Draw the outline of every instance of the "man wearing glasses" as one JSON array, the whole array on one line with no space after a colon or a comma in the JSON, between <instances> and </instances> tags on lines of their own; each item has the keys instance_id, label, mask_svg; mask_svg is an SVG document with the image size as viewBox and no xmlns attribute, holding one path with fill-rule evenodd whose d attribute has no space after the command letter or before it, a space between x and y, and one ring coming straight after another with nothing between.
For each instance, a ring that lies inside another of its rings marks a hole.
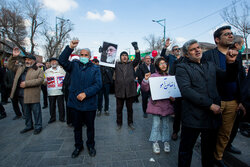
<instances>
[{"instance_id":1,"label":"man wearing glasses","mask_svg":"<svg viewBox=\"0 0 250 167\"><path fill-rule=\"evenodd\" d=\"M171 70L172 66L175 61L181 57L180 52L181 54L181 50L178 45L174 45L172 48L172 54L166 55L166 51L170 44L170 40L169 37L166 41L164 48L163 48L160 56L164 57L168 63L169 65L169 70Z\"/></svg>"},{"instance_id":2,"label":"man wearing glasses","mask_svg":"<svg viewBox=\"0 0 250 167\"><path fill-rule=\"evenodd\" d=\"M144 63L142 63L139 67L136 72L138 77L138 81L140 85L141 84L143 79L145 78L145 74L147 73L151 73L151 74L155 73L155 68L153 63L152 65L151 59L149 55L148 55L144 57ZM145 91L141 89L142 99L143 116L145 118L147 118L147 113L146 113L148 101L149 97L151 96L150 91Z\"/></svg>"},{"instance_id":3,"label":"man wearing glasses","mask_svg":"<svg viewBox=\"0 0 250 167\"><path fill-rule=\"evenodd\" d=\"M240 86L244 78L244 69L242 65L242 61L240 61L240 57L238 55L236 60L238 64L238 75L237 79L233 80L223 80L217 79L217 87L221 100L221 106L222 120L222 124L218 131L216 149L214 154L215 158L215 163L219 166L226 166L222 160L224 151L228 143L233 125L238 111L240 108L245 114L245 109L241 103ZM214 33L214 40L217 46L216 48L208 51L204 53L204 59L214 62L219 70L226 71L226 53L233 51L228 49L230 45L232 45L234 37L230 26L224 26L217 29Z\"/></svg>"},{"instance_id":4,"label":"man wearing glasses","mask_svg":"<svg viewBox=\"0 0 250 167\"><path fill-rule=\"evenodd\" d=\"M177 64L183 61L182 60L180 53L181 53L181 50L178 45L174 45L172 48L172 54L166 55L166 50L168 46L169 48L170 43L170 39L168 38L166 41L165 45L161 53L161 56L165 58L167 61L169 65L169 74L171 75L175 75L176 68L176 64ZM178 138L178 132L180 131L181 113L182 107L181 109L182 98L176 98L175 102L174 103L174 111L175 115L174 119L173 126L172 140L176 141Z\"/></svg>"}]
</instances>

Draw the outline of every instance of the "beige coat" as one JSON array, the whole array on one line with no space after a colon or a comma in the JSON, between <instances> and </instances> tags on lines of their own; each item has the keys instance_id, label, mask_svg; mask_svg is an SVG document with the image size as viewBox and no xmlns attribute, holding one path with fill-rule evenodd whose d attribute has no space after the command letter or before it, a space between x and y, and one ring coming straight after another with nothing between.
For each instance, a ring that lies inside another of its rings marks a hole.
<instances>
[{"instance_id":1,"label":"beige coat","mask_svg":"<svg viewBox=\"0 0 250 167\"><path fill-rule=\"evenodd\" d=\"M33 66L28 69L25 80L24 97L24 102L25 104L32 103L38 103L40 102L40 98L41 86L43 84L44 78L44 74L43 70L39 68L34 64ZM25 66L23 65L15 65L15 63L17 59L17 57L12 57L12 55L9 59L8 64L8 68L16 73L15 76L13 84L11 93L10 98L13 98L17 87L18 81L20 77L25 69Z\"/></svg>"}]
</instances>

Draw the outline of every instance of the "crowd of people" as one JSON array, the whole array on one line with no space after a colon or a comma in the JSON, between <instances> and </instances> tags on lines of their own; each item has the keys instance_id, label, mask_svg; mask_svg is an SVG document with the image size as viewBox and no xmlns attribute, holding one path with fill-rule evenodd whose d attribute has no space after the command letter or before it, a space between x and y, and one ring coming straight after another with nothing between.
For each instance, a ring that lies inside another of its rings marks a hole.
<instances>
[{"instance_id":1,"label":"crowd of people","mask_svg":"<svg viewBox=\"0 0 250 167\"><path fill-rule=\"evenodd\" d=\"M4 66L1 70L1 87L2 99L0 107L0 119L6 118L6 112L2 104L8 103L8 97L10 97L15 115L13 120L25 118L25 128L19 133L25 133L34 129L35 136L42 132L42 115L40 101L40 94L42 89L44 101L42 109L49 107L50 115L49 124L56 122L56 102L58 107L59 121L64 122L74 127L75 148L71 156L75 158L80 154L84 147L82 136L82 128L85 124L87 128L87 149L90 156L96 156L95 141L95 116L101 116L102 112L107 116L109 115L109 97L111 86L114 85L114 92L116 99L116 122L118 131L123 127L123 107L126 102L127 114L127 125L131 130L135 130L133 114L133 103L138 95L137 88L137 82L141 86L142 106L142 114L144 118L148 118L148 114L152 114L152 126L149 140L152 144L153 153L159 154L161 149L158 142L163 142L164 152L170 152L170 140L177 141L181 128L181 133L178 160L178 167L186 167L191 166L192 154L197 138L201 136L201 146L202 166L209 167L215 165L225 167L222 154L227 151L238 154L242 153L237 148L233 147L232 143L243 120L249 122L250 96L249 73L245 74L245 69L242 64L242 54L244 50L244 42L242 37L232 33L230 26L224 26L217 29L214 33L214 40L217 47L203 53L199 42L193 39L186 42L181 48L177 45L172 46L171 54L165 54L170 44L170 39L166 40L160 56L153 59L149 56L145 56L142 62L139 48L137 42L131 43L135 51L135 59L130 62L128 53L124 51L120 53L120 61L115 63L115 68L100 66L98 58L91 61L91 51L87 48L82 49L79 55L73 55L74 49L79 45L79 40L72 40L68 46L64 49L59 58L50 58L45 65L37 63L35 55L28 55L21 58L19 49L14 47L12 56L4 62ZM182 97L171 97L167 99L155 100L151 98L149 77L163 77L175 75ZM170 134L169 118L174 114L173 132ZM65 114L65 105L66 101L66 117Z\"/></svg>"}]
</instances>

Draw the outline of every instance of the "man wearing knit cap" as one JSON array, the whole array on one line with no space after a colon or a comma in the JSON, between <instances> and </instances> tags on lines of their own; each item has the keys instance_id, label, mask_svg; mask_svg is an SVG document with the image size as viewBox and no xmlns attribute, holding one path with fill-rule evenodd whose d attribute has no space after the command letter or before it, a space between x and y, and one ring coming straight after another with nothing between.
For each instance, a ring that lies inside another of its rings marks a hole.
<instances>
[{"instance_id":1,"label":"man wearing knit cap","mask_svg":"<svg viewBox=\"0 0 250 167\"><path fill-rule=\"evenodd\" d=\"M100 69L99 67L95 65L90 61L91 53L88 48L82 49L79 56L79 61L69 61L69 56L74 50L77 46L80 40L72 40L69 46L67 46L61 54L59 58L59 62L66 71L71 75L71 79L69 89L69 95L68 99L67 106L71 108L73 119L74 132L75 144L75 149L72 154L72 158L76 158L80 153L83 149L82 131L82 127L83 121L87 127L87 139L86 143L89 155L93 157L96 155L95 144L95 139L94 141L95 133L94 122L96 114L97 104L97 94L100 89L102 85Z\"/></svg>"},{"instance_id":2,"label":"man wearing knit cap","mask_svg":"<svg viewBox=\"0 0 250 167\"><path fill-rule=\"evenodd\" d=\"M134 68L139 64L140 58L140 52L138 48L137 42L132 42L132 44L135 50L136 54L134 61L130 62L129 60L128 53L124 51L120 54L120 59L121 61L116 63L115 70L114 78L115 80L115 93L116 99L117 125L117 130L121 129L122 125L122 113L124 102L126 102L127 111L128 113L127 122L129 127L133 130L135 129L134 125L133 124L133 110L132 106L134 99L134 98L137 94L135 82Z\"/></svg>"}]
</instances>

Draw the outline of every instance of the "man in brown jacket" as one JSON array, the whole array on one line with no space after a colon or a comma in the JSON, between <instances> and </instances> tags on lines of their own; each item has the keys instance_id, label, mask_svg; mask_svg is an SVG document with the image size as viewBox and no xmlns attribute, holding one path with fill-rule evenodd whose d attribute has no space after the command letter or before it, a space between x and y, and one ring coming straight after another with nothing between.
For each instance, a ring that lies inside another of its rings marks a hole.
<instances>
[{"instance_id":1,"label":"man in brown jacket","mask_svg":"<svg viewBox=\"0 0 250 167\"><path fill-rule=\"evenodd\" d=\"M27 126L19 133L24 133L29 131L33 129L32 112L34 115L35 127L34 134L38 134L41 132L42 128L42 118L40 102L40 96L41 86L44 80L44 74L43 70L37 67L36 64L36 57L32 55L25 56L25 65L16 66L15 63L19 56L20 52L18 48L14 48L13 51L13 56L9 57L8 68L16 73L14 80L10 97L13 99L14 95L23 96L24 100L25 125Z\"/></svg>"},{"instance_id":2,"label":"man in brown jacket","mask_svg":"<svg viewBox=\"0 0 250 167\"><path fill-rule=\"evenodd\" d=\"M132 106L134 99L134 98L137 94L135 80L135 74L134 67L135 67L139 64L140 58L140 52L137 45L137 42L133 42L132 44L135 50L136 54L134 61L130 62L128 57L128 53L124 51L120 55L120 62L116 63L115 70L115 90L116 102L117 122L117 130L121 129L122 123L122 113L124 102L125 100L126 102L127 112L128 118L127 116L128 125L133 131L135 128L133 125L133 110Z\"/></svg>"}]
</instances>

